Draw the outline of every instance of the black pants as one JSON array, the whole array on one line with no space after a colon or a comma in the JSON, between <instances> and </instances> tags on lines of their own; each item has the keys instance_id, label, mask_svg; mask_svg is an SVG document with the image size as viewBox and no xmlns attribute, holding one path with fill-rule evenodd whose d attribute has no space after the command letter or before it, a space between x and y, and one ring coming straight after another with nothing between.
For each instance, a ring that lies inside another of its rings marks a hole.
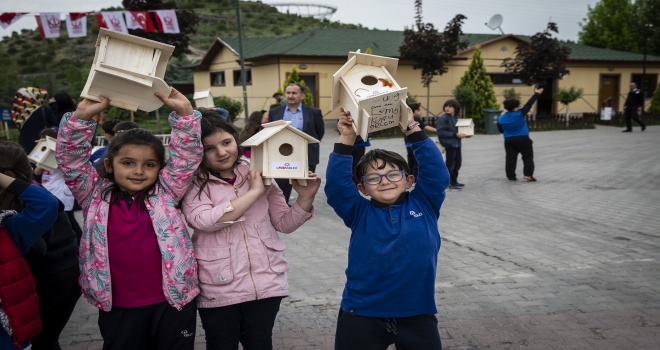
<instances>
[{"instance_id":1,"label":"black pants","mask_svg":"<svg viewBox=\"0 0 660 350\"><path fill-rule=\"evenodd\" d=\"M414 175L416 182L418 175L419 164L417 161L414 155L412 147L406 147L407 153L407 159L409 167L412 173L408 175Z\"/></svg>"},{"instance_id":2,"label":"black pants","mask_svg":"<svg viewBox=\"0 0 660 350\"><path fill-rule=\"evenodd\" d=\"M633 120L643 128L647 127L646 126L644 122L639 119L637 112L637 108L626 108L624 112L626 126L626 130L628 130L632 131L632 126L631 119Z\"/></svg>"},{"instance_id":3,"label":"black pants","mask_svg":"<svg viewBox=\"0 0 660 350\"><path fill-rule=\"evenodd\" d=\"M73 230L76 234L78 246L80 242L82 234L82 230L78 222L75 217L74 212L75 211L65 211L66 214L70 222L71 226Z\"/></svg>"},{"instance_id":4,"label":"black pants","mask_svg":"<svg viewBox=\"0 0 660 350\"><path fill-rule=\"evenodd\" d=\"M76 304L82 293L78 284L79 270L78 264L52 275L43 277L35 278L36 282L36 290L40 301L39 305L42 324L42 332L36 337L32 339L33 350L61 350L59 343L60 334L67 323L74 310Z\"/></svg>"},{"instance_id":5,"label":"black pants","mask_svg":"<svg viewBox=\"0 0 660 350\"><path fill-rule=\"evenodd\" d=\"M194 300L187 304L179 311L166 302L135 308L129 308L113 307L110 312L99 311L98 323L104 343L103 350L194 350L196 323L196 304Z\"/></svg>"},{"instance_id":6,"label":"black pants","mask_svg":"<svg viewBox=\"0 0 660 350\"><path fill-rule=\"evenodd\" d=\"M362 179L357 179L357 177L355 176L357 164L364 155L366 151L366 147L364 146L354 146L353 148L352 157L353 155L352 168L353 180L356 185L362 181Z\"/></svg>"},{"instance_id":7,"label":"black pants","mask_svg":"<svg viewBox=\"0 0 660 350\"><path fill-rule=\"evenodd\" d=\"M446 159L445 163L449 172L450 178L450 185L454 185L458 183L458 180L457 180L462 163L462 155L460 147L446 147L445 149Z\"/></svg>"},{"instance_id":8,"label":"black pants","mask_svg":"<svg viewBox=\"0 0 660 350\"><path fill-rule=\"evenodd\" d=\"M534 170L533 152L532 141L529 137L525 136L526 137L515 137L504 139L504 145L506 153L506 162L505 166L506 174L508 179L516 179L516 173L515 173L518 154L522 154L523 168L523 172L524 176L533 176Z\"/></svg>"},{"instance_id":9,"label":"black pants","mask_svg":"<svg viewBox=\"0 0 660 350\"><path fill-rule=\"evenodd\" d=\"M273 349L272 342L272 331L276 316L279 311L281 301L284 297L274 297L215 308L200 308L199 312L202 324L206 334L206 350L236 350L240 341L244 350L268 350Z\"/></svg>"},{"instance_id":10,"label":"black pants","mask_svg":"<svg viewBox=\"0 0 660 350\"><path fill-rule=\"evenodd\" d=\"M385 350L389 345L394 344L397 350L438 350L442 349L441 341L437 326L437 320L434 315L426 314L400 318L384 318L359 316L349 312L345 312L340 308L335 339L335 350Z\"/></svg>"},{"instance_id":11,"label":"black pants","mask_svg":"<svg viewBox=\"0 0 660 350\"><path fill-rule=\"evenodd\" d=\"M289 182L291 180L287 179L275 179L278 185L282 191L285 198L285 200L288 204L291 193L293 187L292 186ZM308 167L309 171L315 172L316 165L309 165Z\"/></svg>"}]
</instances>

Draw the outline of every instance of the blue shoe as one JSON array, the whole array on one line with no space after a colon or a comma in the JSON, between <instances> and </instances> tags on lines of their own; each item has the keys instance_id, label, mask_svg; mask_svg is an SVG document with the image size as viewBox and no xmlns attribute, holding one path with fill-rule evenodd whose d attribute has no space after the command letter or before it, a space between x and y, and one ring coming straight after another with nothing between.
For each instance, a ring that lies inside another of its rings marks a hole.
<instances>
[{"instance_id":1,"label":"blue shoe","mask_svg":"<svg viewBox=\"0 0 660 350\"><path fill-rule=\"evenodd\" d=\"M462 189L461 187L454 185L450 185L447 189L451 191L461 191Z\"/></svg>"}]
</instances>

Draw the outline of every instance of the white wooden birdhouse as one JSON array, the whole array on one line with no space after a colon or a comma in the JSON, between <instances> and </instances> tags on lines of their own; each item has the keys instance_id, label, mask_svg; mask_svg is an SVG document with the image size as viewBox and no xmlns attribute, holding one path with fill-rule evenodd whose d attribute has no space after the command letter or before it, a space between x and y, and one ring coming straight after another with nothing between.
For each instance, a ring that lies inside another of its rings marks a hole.
<instances>
[{"instance_id":1,"label":"white wooden birdhouse","mask_svg":"<svg viewBox=\"0 0 660 350\"><path fill-rule=\"evenodd\" d=\"M96 101L100 101L99 94L108 97L111 105L134 111L138 109L149 112L157 109L164 104L153 93L158 92L166 96L170 94L171 89L163 80L169 58L174 50L173 46L100 27L99 36L96 43L96 54L85 86L80 96Z\"/></svg>"},{"instance_id":2,"label":"white wooden birdhouse","mask_svg":"<svg viewBox=\"0 0 660 350\"><path fill-rule=\"evenodd\" d=\"M241 145L245 147L251 147L250 170L261 170L265 185L270 185L272 178L280 178L297 179L301 185L306 186L306 180L311 179L308 175L308 143L320 143L316 139L290 125L290 121L279 120L274 122L263 124L263 129L245 141Z\"/></svg>"},{"instance_id":3,"label":"white wooden birdhouse","mask_svg":"<svg viewBox=\"0 0 660 350\"><path fill-rule=\"evenodd\" d=\"M196 107L200 107L211 108L215 107L214 104L213 97L210 91L211 90L202 90L200 91L195 91L194 94L193 99L195 102Z\"/></svg>"},{"instance_id":4,"label":"white wooden birdhouse","mask_svg":"<svg viewBox=\"0 0 660 350\"><path fill-rule=\"evenodd\" d=\"M466 136L471 137L469 136L474 136L474 124L472 118L466 118L464 119L458 119L456 123L456 127L458 128L458 132L466 134Z\"/></svg>"},{"instance_id":5,"label":"white wooden birdhouse","mask_svg":"<svg viewBox=\"0 0 660 350\"><path fill-rule=\"evenodd\" d=\"M47 136L45 139L40 139L37 144L31 152L28 157L31 162L44 169L51 171L57 170L58 167L55 156L56 145L57 139Z\"/></svg>"},{"instance_id":6,"label":"white wooden birdhouse","mask_svg":"<svg viewBox=\"0 0 660 350\"><path fill-rule=\"evenodd\" d=\"M366 140L369 133L397 126L405 128L407 124L408 107L405 102L407 95L407 88L401 88L393 78L396 74L398 63L398 59L367 54L358 52L349 52L348 61L333 75L332 110L340 106L349 112L355 123L356 134Z\"/></svg>"}]
</instances>

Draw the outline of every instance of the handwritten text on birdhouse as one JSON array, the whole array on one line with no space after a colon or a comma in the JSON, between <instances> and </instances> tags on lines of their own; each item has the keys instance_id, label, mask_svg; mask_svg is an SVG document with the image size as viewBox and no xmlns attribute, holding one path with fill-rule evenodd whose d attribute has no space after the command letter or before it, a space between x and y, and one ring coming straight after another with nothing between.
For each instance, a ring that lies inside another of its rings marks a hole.
<instances>
[{"instance_id":1,"label":"handwritten text on birdhouse","mask_svg":"<svg viewBox=\"0 0 660 350\"><path fill-rule=\"evenodd\" d=\"M395 127L398 123L400 118L401 108L400 100L402 95L398 92L393 92L393 93L382 95L379 99L375 99L368 108L369 115L371 116L369 126L369 132L380 130L390 127Z\"/></svg>"}]
</instances>

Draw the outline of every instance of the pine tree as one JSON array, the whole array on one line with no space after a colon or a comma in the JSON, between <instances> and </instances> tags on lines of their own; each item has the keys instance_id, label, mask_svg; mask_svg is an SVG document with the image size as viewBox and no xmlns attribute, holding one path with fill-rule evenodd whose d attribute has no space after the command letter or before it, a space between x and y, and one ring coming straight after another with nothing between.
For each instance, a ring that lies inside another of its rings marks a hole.
<instances>
[{"instance_id":1,"label":"pine tree","mask_svg":"<svg viewBox=\"0 0 660 350\"><path fill-rule=\"evenodd\" d=\"M660 84L659 84L654 93L652 97L651 103L649 108L648 111L652 113L660 113Z\"/></svg>"},{"instance_id":2,"label":"pine tree","mask_svg":"<svg viewBox=\"0 0 660 350\"><path fill-rule=\"evenodd\" d=\"M467 70L464 74L460 81L459 86L467 86L473 88L475 93L479 96L478 101L471 105L460 107L465 110L465 116L469 118L473 118L475 122L479 122L483 120L483 109L492 108L499 108L492 81L488 75L481 56L481 49L480 45L476 45L472 60Z\"/></svg>"},{"instance_id":3,"label":"pine tree","mask_svg":"<svg viewBox=\"0 0 660 350\"><path fill-rule=\"evenodd\" d=\"M297 84L303 87L303 92L305 96L302 102L302 104L309 106L313 106L313 97L310 90L305 83L300 77L295 66L296 65L292 66L292 70L287 78L284 82L283 87L283 92L286 92L286 87L292 84Z\"/></svg>"}]
</instances>

